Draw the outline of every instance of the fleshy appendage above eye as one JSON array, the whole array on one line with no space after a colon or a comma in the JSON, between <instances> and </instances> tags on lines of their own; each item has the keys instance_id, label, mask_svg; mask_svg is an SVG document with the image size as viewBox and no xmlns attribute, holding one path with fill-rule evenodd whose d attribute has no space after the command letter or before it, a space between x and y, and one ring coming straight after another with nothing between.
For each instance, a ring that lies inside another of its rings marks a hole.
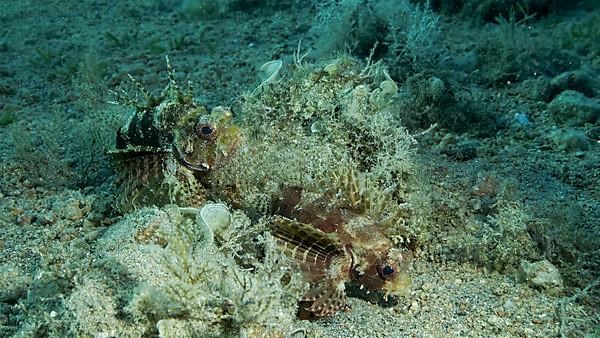
<instances>
[{"instance_id":1,"label":"fleshy appendage above eye","mask_svg":"<svg viewBox=\"0 0 600 338\"><path fill-rule=\"evenodd\" d=\"M217 132L216 128L212 125L208 123L203 123L205 124L199 124L196 128L196 134L201 138L208 141L213 141L217 136Z\"/></svg>"}]
</instances>

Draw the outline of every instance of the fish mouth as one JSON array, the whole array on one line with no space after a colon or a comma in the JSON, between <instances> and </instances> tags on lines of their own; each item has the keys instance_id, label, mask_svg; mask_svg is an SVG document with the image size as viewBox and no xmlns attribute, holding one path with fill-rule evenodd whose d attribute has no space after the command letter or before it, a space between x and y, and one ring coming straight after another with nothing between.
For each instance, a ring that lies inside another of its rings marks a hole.
<instances>
[{"instance_id":1,"label":"fish mouth","mask_svg":"<svg viewBox=\"0 0 600 338\"><path fill-rule=\"evenodd\" d=\"M400 273L393 279L388 281L384 284L383 289L385 292L386 297L389 295L399 296L403 296L407 294L410 289L412 282L411 278L405 273Z\"/></svg>"},{"instance_id":2,"label":"fish mouth","mask_svg":"<svg viewBox=\"0 0 600 338\"><path fill-rule=\"evenodd\" d=\"M201 172L205 172L212 168L210 166L208 163L204 163L196 164L189 162L185 157L185 156L179 147L174 143L173 144L173 152L178 162L187 168L192 171Z\"/></svg>"}]
</instances>

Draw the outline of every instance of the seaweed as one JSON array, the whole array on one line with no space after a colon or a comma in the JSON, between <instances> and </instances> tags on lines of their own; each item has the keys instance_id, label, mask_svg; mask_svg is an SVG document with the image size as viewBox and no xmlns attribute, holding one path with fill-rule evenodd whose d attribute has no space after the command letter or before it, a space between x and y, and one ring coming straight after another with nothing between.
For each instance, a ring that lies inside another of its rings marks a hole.
<instances>
[{"instance_id":1,"label":"seaweed","mask_svg":"<svg viewBox=\"0 0 600 338\"><path fill-rule=\"evenodd\" d=\"M170 221L164 224L160 230L167 245L164 251L162 265L169 273L169 280L164 287L155 287L153 291L141 288L131 301L129 308L137 318L155 321L161 336L199 335L208 336L220 336L259 335L290 332L297 299L305 286L291 268L289 262L274 249L274 241L269 234L259 230L261 224L251 224L249 219L239 212L232 213L230 226L218 235L223 241L214 241L207 234L207 225L186 216L191 208L187 210L171 207L168 211ZM263 247L259 257L250 252L243 252L239 232L247 235L246 241L253 239L252 247ZM234 257L244 257L246 262L253 260L252 266L240 266Z\"/></svg>"}]
</instances>

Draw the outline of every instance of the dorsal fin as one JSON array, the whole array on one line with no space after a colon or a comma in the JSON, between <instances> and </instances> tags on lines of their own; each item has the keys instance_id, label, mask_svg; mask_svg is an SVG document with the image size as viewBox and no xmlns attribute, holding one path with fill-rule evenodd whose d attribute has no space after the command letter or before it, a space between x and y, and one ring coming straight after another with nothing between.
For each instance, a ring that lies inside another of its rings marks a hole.
<instances>
[{"instance_id":1,"label":"dorsal fin","mask_svg":"<svg viewBox=\"0 0 600 338\"><path fill-rule=\"evenodd\" d=\"M299 263L303 271L310 281L316 281L327 277L327 269L330 265L333 258L345 254L343 247L339 241L333 236L304 223L277 215L271 219L271 225L273 233L284 253Z\"/></svg>"},{"instance_id":2,"label":"dorsal fin","mask_svg":"<svg viewBox=\"0 0 600 338\"><path fill-rule=\"evenodd\" d=\"M304 200L305 194L303 188L295 186L283 187L280 197L272 201L272 206L275 213L284 217L296 220L302 223L309 224L312 228L320 230L326 233L335 232L344 221L340 209L333 206L329 205L330 200L329 196L321 196L317 198L308 198L308 200Z\"/></svg>"}]
</instances>

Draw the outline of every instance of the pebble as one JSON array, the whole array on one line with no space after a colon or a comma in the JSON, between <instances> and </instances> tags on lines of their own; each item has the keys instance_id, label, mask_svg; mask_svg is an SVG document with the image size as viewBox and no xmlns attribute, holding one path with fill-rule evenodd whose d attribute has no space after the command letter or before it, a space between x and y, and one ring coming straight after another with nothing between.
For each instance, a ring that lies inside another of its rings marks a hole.
<instances>
[{"instance_id":1,"label":"pebble","mask_svg":"<svg viewBox=\"0 0 600 338\"><path fill-rule=\"evenodd\" d=\"M513 118L516 125L516 126L521 127L527 128L531 127L531 123L527 115L523 112L515 112Z\"/></svg>"},{"instance_id":2,"label":"pebble","mask_svg":"<svg viewBox=\"0 0 600 338\"><path fill-rule=\"evenodd\" d=\"M62 213L63 218L73 221L81 220L85 216L85 211L82 207L83 205L79 199L71 199L66 201L64 206L60 209L62 210L61 215Z\"/></svg>"},{"instance_id":3,"label":"pebble","mask_svg":"<svg viewBox=\"0 0 600 338\"><path fill-rule=\"evenodd\" d=\"M488 323L492 325L496 325L496 326L504 324L502 322L502 318L496 315L491 315L488 319Z\"/></svg>"},{"instance_id":4,"label":"pebble","mask_svg":"<svg viewBox=\"0 0 600 338\"><path fill-rule=\"evenodd\" d=\"M512 312L514 308L514 303L509 299L510 300L506 300L503 305L503 310L506 312Z\"/></svg>"},{"instance_id":5,"label":"pebble","mask_svg":"<svg viewBox=\"0 0 600 338\"><path fill-rule=\"evenodd\" d=\"M0 272L3 278L0 281L0 302L10 303L14 303L19 299L25 296L29 285L31 281L31 279L28 274L23 271L20 267L14 263L7 263L0 266Z\"/></svg>"},{"instance_id":6,"label":"pebble","mask_svg":"<svg viewBox=\"0 0 600 338\"><path fill-rule=\"evenodd\" d=\"M23 214L23 209L22 209L18 207L12 207L10 211L13 216L21 216L19 215Z\"/></svg>"},{"instance_id":7,"label":"pebble","mask_svg":"<svg viewBox=\"0 0 600 338\"><path fill-rule=\"evenodd\" d=\"M456 314L460 316L463 316L468 314L469 305L468 304L466 301L461 301L461 302L457 304L457 307Z\"/></svg>"},{"instance_id":8,"label":"pebble","mask_svg":"<svg viewBox=\"0 0 600 338\"><path fill-rule=\"evenodd\" d=\"M560 272L557 267L547 260L536 261L532 263L525 261L521 261L520 274L520 278L526 281L533 288L544 290L552 294L561 292L564 284Z\"/></svg>"},{"instance_id":9,"label":"pebble","mask_svg":"<svg viewBox=\"0 0 600 338\"><path fill-rule=\"evenodd\" d=\"M49 225L54 223L55 221L54 215L50 213L42 213L38 215L37 214L37 219L38 219L41 225Z\"/></svg>"},{"instance_id":10,"label":"pebble","mask_svg":"<svg viewBox=\"0 0 600 338\"><path fill-rule=\"evenodd\" d=\"M550 137L553 141L555 145L559 150L568 152L577 153L583 153L589 149L590 145L589 140L587 136L583 131L575 129L566 129L562 130L558 129L560 130L555 130L550 133Z\"/></svg>"},{"instance_id":11,"label":"pebble","mask_svg":"<svg viewBox=\"0 0 600 338\"><path fill-rule=\"evenodd\" d=\"M571 90L566 90L553 99L548 105L548 109L550 113L556 121L563 123L569 126L582 126L586 123L594 123L600 116L600 100L593 98L587 97L583 94L579 92Z\"/></svg>"},{"instance_id":12,"label":"pebble","mask_svg":"<svg viewBox=\"0 0 600 338\"><path fill-rule=\"evenodd\" d=\"M104 219L104 215L101 213L95 211L88 213L87 219L89 222L95 225L99 225L102 221Z\"/></svg>"},{"instance_id":13,"label":"pebble","mask_svg":"<svg viewBox=\"0 0 600 338\"><path fill-rule=\"evenodd\" d=\"M26 212L17 217L17 224L22 225L30 225L35 220L35 216L28 212Z\"/></svg>"},{"instance_id":14,"label":"pebble","mask_svg":"<svg viewBox=\"0 0 600 338\"><path fill-rule=\"evenodd\" d=\"M433 284L429 282L425 282L421 287L422 290L426 292L429 291L431 291L433 288Z\"/></svg>"}]
</instances>

